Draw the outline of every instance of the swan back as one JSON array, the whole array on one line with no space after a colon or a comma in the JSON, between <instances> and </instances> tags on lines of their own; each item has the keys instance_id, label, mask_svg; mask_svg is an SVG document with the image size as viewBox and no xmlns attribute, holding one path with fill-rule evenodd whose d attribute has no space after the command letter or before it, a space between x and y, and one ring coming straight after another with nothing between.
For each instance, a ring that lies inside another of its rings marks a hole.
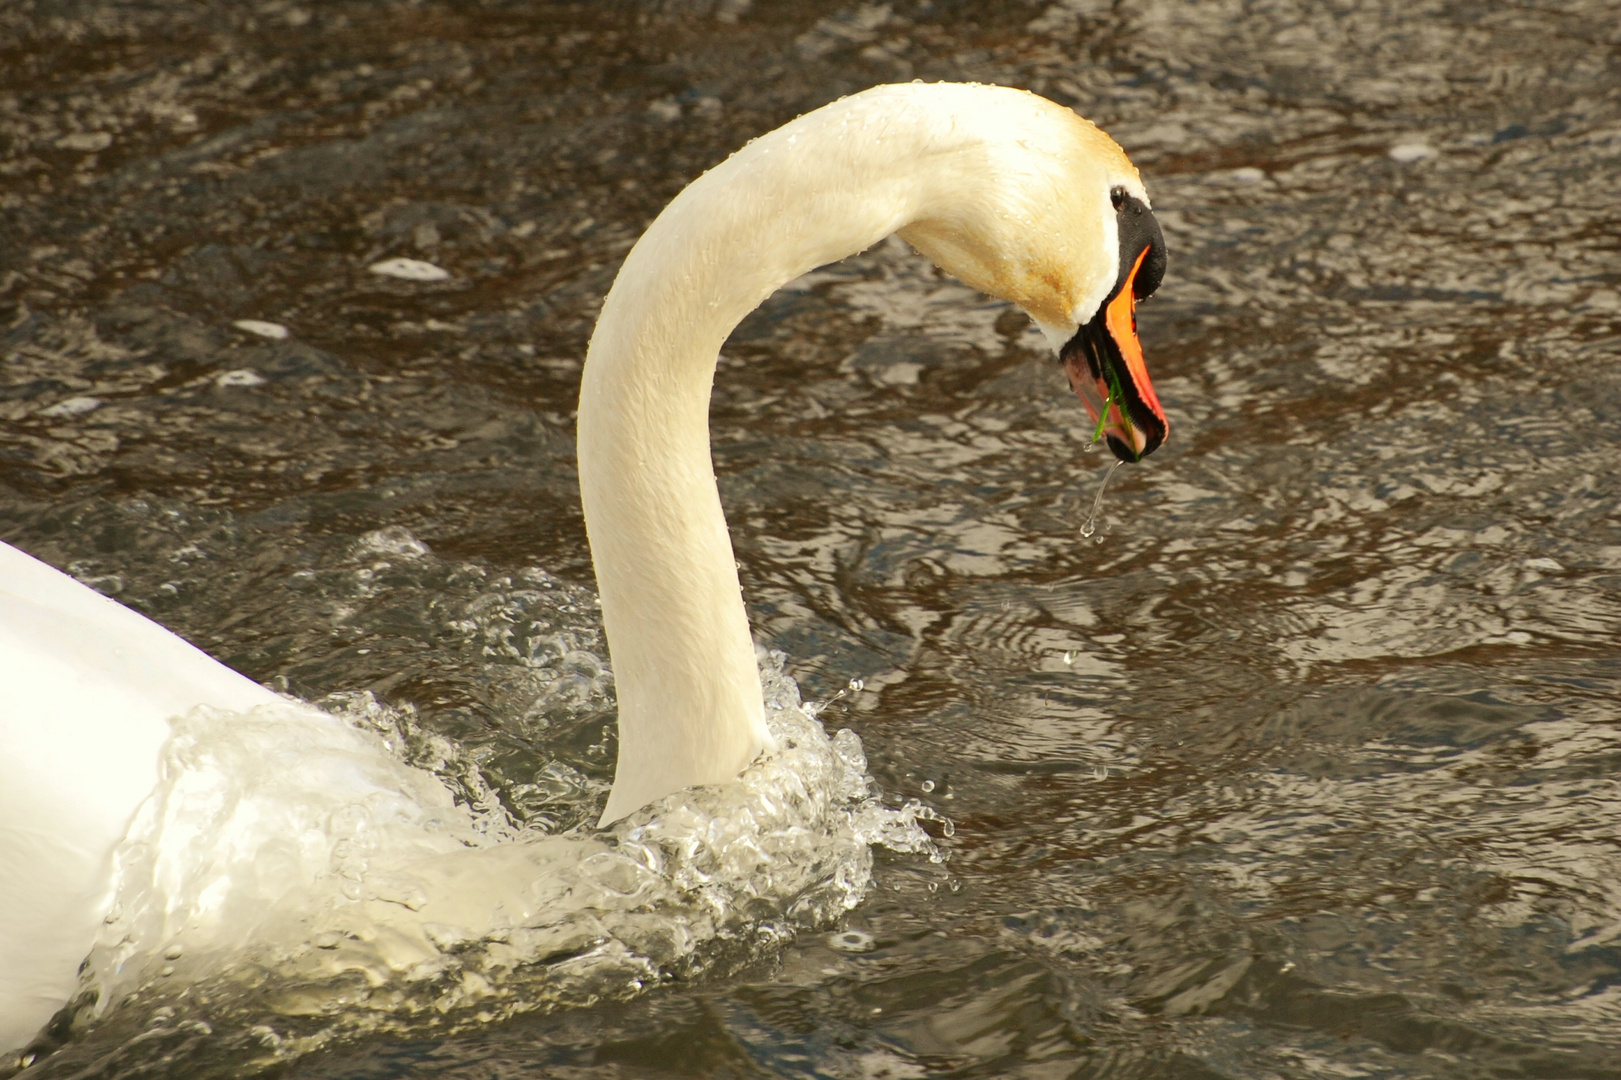
<instances>
[{"instance_id":1,"label":"swan back","mask_svg":"<svg viewBox=\"0 0 1621 1080\"><path fill-rule=\"evenodd\" d=\"M0 543L0 743L0 974L0 1049L15 1046L32 1035L73 992L78 966L92 945L111 900L111 858L137 807L157 783L159 752L170 731L168 720L202 703L243 711L281 700L154 623L12 547Z\"/></svg>"}]
</instances>

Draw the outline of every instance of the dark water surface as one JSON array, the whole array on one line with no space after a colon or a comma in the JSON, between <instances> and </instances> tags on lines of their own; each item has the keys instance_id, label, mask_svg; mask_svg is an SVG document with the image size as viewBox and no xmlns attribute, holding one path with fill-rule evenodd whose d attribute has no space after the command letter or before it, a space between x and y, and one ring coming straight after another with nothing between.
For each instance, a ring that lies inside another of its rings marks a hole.
<instances>
[{"instance_id":1,"label":"dark water surface","mask_svg":"<svg viewBox=\"0 0 1621 1080\"><path fill-rule=\"evenodd\" d=\"M920 798L956 821L945 864L881 852L875 891L847 918L739 971L679 981L630 1000L340 1044L277 1067L296 1077L1621 1077L1621 14L1612 2L963 2L239 3L10 0L0 18L0 536L147 613L247 674L311 697L368 689L454 742L519 821L561 830L588 818L611 778L610 704L588 605L546 606L591 579L572 463L572 403L597 302L640 229L681 186L749 137L851 90L908 78L1012 82L1070 104L1114 134L1142 168L1172 252L1164 288L1141 312L1145 351L1173 430L1162 451L1114 477L1097 538L1078 536L1103 466L1084 414L1025 318L937 276L895 241L796 284L743 324L724 351L714 397L715 454L755 627L815 698L864 679L823 718L858 731L889 799ZM203 1033L134 1047L94 1028L28 1075L195 1075L247 1069ZM366 272L392 255L430 260L452 276L423 284ZM244 318L285 325L285 341L234 328Z\"/></svg>"}]
</instances>

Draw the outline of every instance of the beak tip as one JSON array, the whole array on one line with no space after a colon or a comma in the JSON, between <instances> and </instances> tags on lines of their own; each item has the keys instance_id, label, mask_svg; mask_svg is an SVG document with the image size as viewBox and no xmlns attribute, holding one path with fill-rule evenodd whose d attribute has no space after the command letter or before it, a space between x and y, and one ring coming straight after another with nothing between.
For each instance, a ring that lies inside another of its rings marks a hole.
<instances>
[{"instance_id":1,"label":"beak tip","mask_svg":"<svg viewBox=\"0 0 1621 1080\"><path fill-rule=\"evenodd\" d=\"M1139 463L1143 455L1139 453L1114 434L1109 434L1106 438L1107 445L1112 454L1120 461L1126 463Z\"/></svg>"},{"instance_id":2,"label":"beak tip","mask_svg":"<svg viewBox=\"0 0 1621 1080\"><path fill-rule=\"evenodd\" d=\"M1106 437L1106 442L1111 453L1119 460L1126 463L1139 463L1165 443L1165 433L1163 429L1151 429L1145 426L1132 430L1130 440L1111 430ZM1139 436L1143 441L1141 446L1135 445Z\"/></svg>"}]
</instances>

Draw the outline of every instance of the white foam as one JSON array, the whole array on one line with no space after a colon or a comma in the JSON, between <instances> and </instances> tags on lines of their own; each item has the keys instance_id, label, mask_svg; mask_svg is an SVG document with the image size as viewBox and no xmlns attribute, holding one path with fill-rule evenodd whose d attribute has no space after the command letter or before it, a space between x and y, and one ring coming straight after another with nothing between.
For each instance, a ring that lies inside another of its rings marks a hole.
<instances>
[{"instance_id":1,"label":"white foam","mask_svg":"<svg viewBox=\"0 0 1621 1080\"><path fill-rule=\"evenodd\" d=\"M368 267L370 273L406 280L428 282L447 280L450 276L449 272L434 264L422 260L400 257L395 257L375 263Z\"/></svg>"},{"instance_id":2,"label":"white foam","mask_svg":"<svg viewBox=\"0 0 1621 1080\"><path fill-rule=\"evenodd\" d=\"M1394 145L1388 150L1388 156L1399 163L1411 163L1433 159L1440 154L1435 148L1426 143L1420 142L1406 142Z\"/></svg>"},{"instance_id":3,"label":"white foam","mask_svg":"<svg viewBox=\"0 0 1621 1080\"><path fill-rule=\"evenodd\" d=\"M265 384L266 379L254 370L245 368L226 371L216 376L215 383L222 388L249 387Z\"/></svg>"},{"instance_id":4,"label":"white foam","mask_svg":"<svg viewBox=\"0 0 1621 1080\"><path fill-rule=\"evenodd\" d=\"M100 408L104 403L101 399L85 396L76 396L65 399L40 411L40 415L49 417L64 418L86 414Z\"/></svg>"},{"instance_id":5,"label":"white foam","mask_svg":"<svg viewBox=\"0 0 1621 1080\"><path fill-rule=\"evenodd\" d=\"M281 324L267 321L250 319L242 319L233 321L232 326L247 333L274 340L286 340L289 336L289 331L287 327Z\"/></svg>"}]
</instances>

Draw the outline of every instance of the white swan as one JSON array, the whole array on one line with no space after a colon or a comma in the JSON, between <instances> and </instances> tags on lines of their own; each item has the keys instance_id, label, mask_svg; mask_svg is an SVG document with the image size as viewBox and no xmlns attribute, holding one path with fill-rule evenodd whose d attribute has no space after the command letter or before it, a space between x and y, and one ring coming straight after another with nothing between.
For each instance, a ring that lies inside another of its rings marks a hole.
<instances>
[{"instance_id":1,"label":"white swan","mask_svg":"<svg viewBox=\"0 0 1621 1080\"><path fill-rule=\"evenodd\" d=\"M1118 457L1135 460L1161 443L1167 425L1146 373L1135 333L1134 302L1154 290L1164 270L1164 245L1137 172L1111 138L1066 109L1024 91L989 86L913 84L881 87L835 102L749 144L680 193L632 250L605 302L585 366L579 413L579 478L619 697L619 760L604 824L684 787L730 780L768 745L756 659L710 458L707 412L718 350L734 326L779 285L896 233L960 280L1024 308L1060 352L1072 384ZM72 995L76 972L111 904L111 854L153 786L170 719L203 704L237 712L285 702L162 628L11 547L0 547L0 1051L21 1047Z\"/></svg>"}]
</instances>

